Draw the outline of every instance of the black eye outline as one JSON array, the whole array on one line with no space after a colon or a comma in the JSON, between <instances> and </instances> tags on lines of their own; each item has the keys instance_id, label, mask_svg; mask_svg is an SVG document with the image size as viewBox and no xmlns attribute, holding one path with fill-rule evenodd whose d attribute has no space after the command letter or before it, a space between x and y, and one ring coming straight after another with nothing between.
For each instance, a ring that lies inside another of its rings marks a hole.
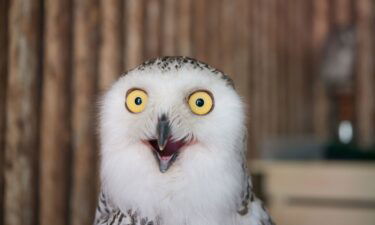
<instances>
[{"instance_id":1,"label":"black eye outline","mask_svg":"<svg viewBox=\"0 0 375 225\"><path fill-rule=\"evenodd\" d=\"M126 93L125 98L125 107L127 110L129 112L133 114L137 114L142 112L139 112L137 113L132 111L128 108L128 106L126 102L128 95L132 92L136 90L138 90L144 92L148 97L148 92L141 88L135 87L134 88L130 88ZM142 101L141 105L143 103L143 99Z\"/></svg>"},{"instance_id":2,"label":"black eye outline","mask_svg":"<svg viewBox=\"0 0 375 225\"><path fill-rule=\"evenodd\" d=\"M186 97L185 101L187 105L190 110L191 111L189 104L189 100L191 96L197 92L204 92L206 93L211 97L212 103L211 109L205 114L200 115L193 112L192 112L194 115L201 116L205 116L209 114L211 112L212 112L215 107L215 100L213 94L208 90L202 89L198 89L193 91Z\"/></svg>"}]
</instances>

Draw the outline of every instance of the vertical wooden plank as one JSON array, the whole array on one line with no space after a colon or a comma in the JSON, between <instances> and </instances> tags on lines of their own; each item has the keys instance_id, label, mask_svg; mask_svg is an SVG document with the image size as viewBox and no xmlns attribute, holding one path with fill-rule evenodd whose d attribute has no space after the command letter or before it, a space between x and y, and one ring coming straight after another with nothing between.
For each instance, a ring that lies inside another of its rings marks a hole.
<instances>
[{"instance_id":1,"label":"vertical wooden plank","mask_svg":"<svg viewBox=\"0 0 375 225\"><path fill-rule=\"evenodd\" d=\"M300 21L298 21L299 27L299 38L301 41L301 45L299 51L299 56L301 60L300 76L299 85L299 89L301 94L299 100L299 114L298 118L299 122L299 131L305 135L312 135L313 119L312 86L311 77L313 77L313 71L311 68L313 58L311 52L311 26L312 22L311 4L312 4L310 0L303 0L299 6L299 11Z\"/></svg>"},{"instance_id":2,"label":"vertical wooden plank","mask_svg":"<svg viewBox=\"0 0 375 225\"><path fill-rule=\"evenodd\" d=\"M334 8L334 23L340 25L346 25L350 24L352 18L351 9L351 0L335 0L333 8Z\"/></svg>"},{"instance_id":3,"label":"vertical wooden plank","mask_svg":"<svg viewBox=\"0 0 375 225\"><path fill-rule=\"evenodd\" d=\"M286 104L285 108L286 112L285 122L284 132L283 136L291 135L295 128L295 118L293 117L295 112L295 106L296 94L294 89L295 69L296 68L295 61L295 42L297 42L296 38L296 31L294 25L294 5L293 0L287 0L285 4L286 11L285 18L286 23L285 24L285 28L288 36L285 36L286 61L285 81L284 92L284 96Z\"/></svg>"},{"instance_id":4,"label":"vertical wooden plank","mask_svg":"<svg viewBox=\"0 0 375 225\"><path fill-rule=\"evenodd\" d=\"M219 51L217 54L221 57L218 57L218 62L222 70L233 78L235 77L234 70L235 65L234 64L234 45L235 29L234 31L235 25L235 18L239 18L232 16L236 13L234 1L228 0L221 0L220 10L219 14L220 18L220 22L218 30L219 46Z\"/></svg>"},{"instance_id":5,"label":"vertical wooden plank","mask_svg":"<svg viewBox=\"0 0 375 225\"><path fill-rule=\"evenodd\" d=\"M277 1L277 18L283 18L278 20L278 54L278 58L279 68L278 70L280 74L277 79L278 85L278 99L277 97L278 105L277 103L278 108L279 118L277 128L277 133L280 135L285 135L288 130L288 100L287 85L289 78L288 74L289 62L289 51L288 40L290 32L286 19L289 13L287 5L285 2Z\"/></svg>"},{"instance_id":6,"label":"vertical wooden plank","mask_svg":"<svg viewBox=\"0 0 375 225\"><path fill-rule=\"evenodd\" d=\"M4 0L0 2L0 225L4 225L4 172L5 166L4 168L5 146L5 136L6 114L6 97L7 83L8 71L7 67L8 55L8 18L9 4L8 0Z\"/></svg>"},{"instance_id":7,"label":"vertical wooden plank","mask_svg":"<svg viewBox=\"0 0 375 225\"><path fill-rule=\"evenodd\" d=\"M69 172L70 150L70 89L71 59L71 1L62 1L46 0L44 12L45 13L44 46L44 76L42 106L41 133L40 174L40 214L40 224L45 225L50 224L63 225L68 223L67 219L68 215L68 202L69 198L68 189L70 175Z\"/></svg>"},{"instance_id":8,"label":"vertical wooden plank","mask_svg":"<svg viewBox=\"0 0 375 225\"><path fill-rule=\"evenodd\" d=\"M277 82L277 78L280 74L278 69L276 49L277 33L277 29L278 18L276 18L277 1L273 0L268 0L266 5L268 18L266 26L266 33L268 41L267 53L267 57L264 59L267 63L267 70L266 75L268 78L267 83L267 87L265 91L268 93L267 105L267 109L268 115L267 114L268 126L267 125L268 132L268 137L270 138L275 137L277 130L277 118L278 114L277 101L277 89L278 91Z\"/></svg>"},{"instance_id":9,"label":"vertical wooden plank","mask_svg":"<svg viewBox=\"0 0 375 225\"><path fill-rule=\"evenodd\" d=\"M162 9L161 0L146 0L145 4L146 10L146 17L145 27L144 44L145 48L144 51L144 55L146 59L154 58L160 56L161 52L161 47L160 49L161 41L161 23Z\"/></svg>"},{"instance_id":10,"label":"vertical wooden plank","mask_svg":"<svg viewBox=\"0 0 375 225\"><path fill-rule=\"evenodd\" d=\"M236 82L236 88L239 92L242 97L246 106L247 122L247 127L249 132L252 126L248 125L253 121L250 118L250 109L251 105L250 98L250 80L252 75L250 72L250 24L250 5L249 1L245 0L241 0L235 2L235 10L237 13L239 20L244 22L238 22L234 23L234 27L236 35L234 38L234 43L235 43L233 51L234 51L234 71ZM252 143L250 138L248 135L248 143ZM249 150L250 149L250 145L248 145ZM247 154L250 155L250 153Z\"/></svg>"},{"instance_id":11,"label":"vertical wooden plank","mask_svg":"<svg viewBox=\"0 0 375 225\"><path fill-rule=\"evenodd\" d=\"M41 24L40 16L42 11L40 1L18 0L10 1L9 22L9 75L7 83L7 98L6 107L7 119L6 123L5 172L5 219L4 224L11 225L32 225L36 224L37 207L36 203L37 193L37 172L39 112L38 113L39 105L41 73L40 66L41 54L40 56Z\"/></svg>"},{"instance_id":12,"label":"vertical wooden plank","mask_svg":"<svg viewBox=\"0 0 375 225\"><path fill-rule=\"evenodd\" d=\"M261 0L255 0L251 2L250 12L251 30L251 47L252 51L251 52L252 64L251 71L252 75L251 80L251 97L250 114L251 118L250 127L250 134L249 134L251 142L250 142L252 149L249 153L250 157L254 157L255 158L259 155L259 151L263 132L262 125L261 117L262 113L261 106L262 96L260 84L262 75L260 67L261 61L260 57L261 51L260 47L261 37L260 33L261 31L261 22L260 15L261 17L260 9Z\"/></svg>"},{"instance_id":13,"label":"vertical wooden plank","mask_svg":"<svg viewBox=\"0 0 375 225\"><path fill-rule=\"evenodd\" d=\"M232 51L234 52L233 57L233 74L235 74L236 89L239 91L240 95L244 97L244 100L247 106L249 104L250 90L249 86L250 84L250 65L249 67L250 59L250 27L249 23L250 17L250 6L248 0L241 0L234 3L235 10L239 20L244 22L237 22L233 23L234 31L237 35L233 36L233 47Z\"/></svg>"},{"instance_id":14,"label":"vertical wooden plank","mask_svg":"<svg viewBox=\"0 0 375 225\"><path fill-rule=\"evenodd\" d=\"M208 54L207 41L208 43L207 32L208 27L207 20L208 20L207 16L208 6L207 7L208 0L194 0L193 2L192 23L192 27L193 33L192 31L193 41L193 53L196 58L203 61L207 61L208 59Z\"/></svg>"},{"instance_id":15,"label":"vertical wooden plank","mask_svg":"<svg viewBox=\"0 0 375 225\"><path fill-rule=\"evenodd\" d=\"M258 130L260 137L258 140L258 151L260 152L267 137L268 133L268 126L269 122L268 118L269 114L268 106L269 94L267 84L268 86L268 73L269 69L267 63L267 58L269 53L268 48L268 37L266 32L268 19L267 10L267 5L270 0L258 0L259 19L258 28L258 38L259 38L257 43L258 47L257 57L259 57L258 75L259 95L258 103L257 107L259 108L258 120L259 120L258 126Z\"/></svg>"},{"instance_id":16,"label":"vertical wooden plank","mask_svg":"<svg viewBox=\"0 0 375 225\"><path fill-rule=\"evenodd\" d=\"M92 224L96 200L97 191L95 187L97 186L97 147L95 135L96 131L95 120L96 99L95 92L96 94L98 67L98 43L99 29L98 25L99 19L98 15L99 11L98 7L99 1L85 0L74 0L74 18L75 24L73 41L74 49L73 60L74 58L73 83L73 119L72 123L73 133L73 178L72 189L71 212L71 219L70 223L73 225L87 225Z\"/></svg>"},{"instance_id":17,"label":"vertical wooden plank","mask_svg":"<svg viewBox=\"0 0 375 225\"><path fill-rule=\"evenodd\" d=\"M125 16L126 18L125 22L126 24L126 31L125 35L127 36L126 40L125 53L125 58L126 62L125 65L126 71L140 64L143 60L143 30L144 4L144 0L128 0L124 2L127 5L125 6L126 10Z\"/></svg>"},{"instance_id":18,"label":"vertical wooden plank","mask_svg":"<svg viewBox=\"0 0 375 225\"><path fill-rule=\"evenodd\" d=\"M372 144L374 144L375 128L374 130L375 122L375 101L374 103L375 95L375 74L374 63L375 59L374 50L374 18L374 2L370 0L362 0L360 1L356 1L356 10L358 31L358 40L357 65L355 81L355 88L356 95L355 100L357 129L358 135L357 135L359 144L363 147L367 147Z\"/></svg>"},{"instance_id":19,"label":"vertical wooden plank","mask_svg":"<svg viewBox=\"0 0 375 225\"><path fill-rule=\"evenodd\" d=\"M255 7L256 1L248 1L248 33L249 49L248 47L249 53L249 75L250 73L249 82L249 107L248 114L249 112L248 139L249 140L248 147L249 151L248 154L248 158L257 158L257 153L256 149L257 145L257 134L256 107L255 105L256 101L255 95L256 97L256 80L257 74L255 73L256 63L257 57L255 53L256 47L254 43L256 42L256 34L255 30L256 26L255 25L256 19L255 15L256 10Z\"/></svg>"},{"instance_id":20,"label":"vertical wooden plank","mask_svg":"<svg viewBox=\"0 0 375 225\"><path fill-rule=\"evenodd\" d=\"M305 20L306 14L303 14L303 0L290 0L290 4L288 5L290 9L289 18L291 29L291 33L294 34L292 38L289 38L289 48L291 61L289 70L290 80L289 79L288 96L290 97L289 112L290 134L295 135L299 135L303 134L303 124L306 122L303 119L304 112L303 111L305 107L304 103L304 99L303 78L307 75L303 73L304 64L302 50L303 52L303 42L304 40L303 33L306 32L303 22Z\"/></svg>"},{"instance_id":21,"label":"vertical wooden plank","mask_svg":"<svg viewBox=\"0 0 375 225\"><path fill-rule=\"evenodd\" d=\"M176 44L177 46L175 34L176 32L176 2L178 1L172 0L163 0L163 6L162 29L162 54L165 56L173 55L176 54Z\"/></svg>"},{"instance_id":22,"label":"vertical wooden plank","mask_svg":"<svg viewBox=\"0 0 375 225\"><path fill-rule=\"evenodd\" d=\"M304 100L305 112L309 112L304 114L304 123L306 131L308 135L314 134L314 103L313 99L314 93L313 86L313 82L315 75L314 66L315 66L314 62L315 58L314 52L312 51L312 47L313 39L311 38L313 33L313 14L312 9L313 1L307 0L304 6L304 10L303 14L307 16L307 18L304 22L305 24L304 41L304 58L305 66L303 72L305 74L304 79L304 89L306 96Z\"/></svg>"},{"instance_id":23,"label":"vertical wooden plank","mask_svg":"<svg viewBox=\"0 0 375 225\"><path fill-rule=\"evenodd\" d=\"M287 100L287 128L285 131L284 135L291 135L295 131L295 127L296 123L294 116L295 115L296 93L295 86L294 86L296 71L295 73L296 64L299 62L295 62L296 59L295 54L296 42L298 42L296 35L296 30L294 24L295 15L294 8L294 4L293 0L288 0L285 2L285 6L288 12L286 15L286 20L287 30L290 35L286 40L287 42L286 46L287 50L287 73L284 75L288 77L284 91L286 92Z\"/></svg>"},{"instance_id":24,"label":"vertical wooden plank","mask_svg":"<svg viewBox=\"0 0 375 225\"><path fill-rule=\"evenodd\" d=\"M123 71L123 40L124 42L123 33L123 1L115 0L100 0L101 21L102 21L100 32L101 38L99 68L99 90L102 91L106 90L120 75Z\"/></svg>"},{"instance_id":25,"label":"vertical wooden plank","mask_svg":"<svg viewBox=\"0 0 375 225\"><path fill-rule=\"evenodd\" d=\"M176 18L178 22L176 35L177 37L177 54L180 55L187 56L191 56L192 54L192 37L191 30L192 32L191 25L192 4L192 0L179 0L178 3L177 7L178 17Z\"/></svg>"},{"instance_id":26,"label":"vertical wooden plank","mask_svg":"<svg viewBox=\"0 0 375 225\"><path fill-rule=\"evenodd\" d=\"M314 122L314 133L319 137L323 139L329 138L329 110L330 112L328 95L325 87L319 75L319 58L324 39L325 39L329 28L329 5L327 0L314 0L313 3L313 15L312 48L315 50L314 55L314 63L316 66L314 70L315 76L313 81L314 116L313 120Z\"/></svg>"},{"instance_id":27,"label":"vertical wooden plank","mask_svg":"<svg viewBox=\"0 0 375 225\"><path fill-rule=\"evenodd\" d=\"M208 16L207 20L208 24L208 29L206 33L206 34L209 38L208 43L207 41L208 53L208 63L213 66L219 69L222 69L222 65L220 63L220 44L219 40L220 36L219 30L220 32L220 5L222 0L208 0L208 4L209 6L207 12L206 12Z\"/></svg>"}]
</instances>

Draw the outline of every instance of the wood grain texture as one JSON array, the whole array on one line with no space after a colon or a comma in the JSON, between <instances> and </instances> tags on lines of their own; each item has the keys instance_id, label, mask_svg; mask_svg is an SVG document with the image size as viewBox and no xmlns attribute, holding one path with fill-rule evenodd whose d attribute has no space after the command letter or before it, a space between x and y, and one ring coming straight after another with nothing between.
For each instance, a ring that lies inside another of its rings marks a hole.
<instances>
[{"instance_id":1,"label":"wood grain texture","mask_svg":"<svg viewBox=\"0 0 375 225\"><path fill-rule=\"evenodd\" d=\"M101 42L99 50L100 51L99 66L99 90L103 91L107 90L110 86L124 71L123 49L124 41L123 34L124 36L123 25L123 5L124 1L114 0L101 0L100 3L101 23L100 32Z\"/></svg>"},{"instance_id":2,"label":"wood grain texture","mask_svg":"<svg viewBox=\"0 0 375 225\"><path fill-rule=\"evenodd\" d=\"M333 6L334 12L334 23L340 25L347 25L351 23L353 18L352 9L352 4L351 6L352 0L334 0Z\"/></svg>"},{"instance_id":3,"label":"wood grain texture","mask_svg":"<svg viewBox=\"0 0 375 225\"><path fill-rule=\"evenodd\" d=\"M375 9L374 1L369 0L356 1L357 8L356 6L357 12L358 28L357 32L358 42L357 74L355 83L356 95L356 106L355 106L358 137L358 140L361 146L365 148L375 143L374 141L375 131L374 127L375 123L375 101L374 103L375 95L375 71L374 64L375 56L374 52L375 48L374 40L374 32L372 28L374 27L374 14L370 13Z\"/></svg>"},{"instance_id":4,"label":"wood grain texture","mask_svg":"<svg viewBox=\"0 0 375 225\"><path fill-rule=\"evenodd\" d=\"M319 74L319 67L321 51L323 44L329 29L329 6L328 1L324 0L317 0L313 2L313 16L312 39L312 45L314 52L314 63L315 67L313 71L314 71L313 89L314 109L313 117L314 123L314 133L319 137L326 140L330 137L329 118L330 109L328 95L327 91Z\"/></svg>"},{"instance_id":5,"label":"wood grain texture","mask_svg":"<svg viewBox=\"0 0 375 225\"><path fill-rule=\"evenodd\" d=\"M176 41L176 22L176 10L177 8L176 3L179 1L169 0L163 0L162 5L163 3L163 7L162 28L162 45L161 43L162 51L162 55L167 56L175 55L176 53L177 42Z\"/></svg>"},{"instance_id":6,"label":"wood grain texture","mask_svg":"<svg viewBox=\"0 0 375 225\"><path fill-rule=\"evenodd\" d=\"M239 92L242 97L243 97L243 101L246 106L246 111L250 111L249 110L251 106L250 95L251 76L250 72L250 67L249 63L251 59L250 49L250 20L250 2L246 0L236 1L235 7L239 20L248 22L244 23L234 23L234 29L236 34L234 41L235 45L233 50L234 54L233 64L234 64L233 72L235 76L234 77L236 84L236 88ZM248 115L247 118L247 128L252 121ZM254 150L247 145L248 149L248 155ZM251 139L248 135L248 143L251 143Z\"/></svg>"},{"instance_id":7,"label":"wood grain texture","mask_svg":"<svg viewBox=\"0 0 375 225\"><path fill-rule=\"evenodd\" d=\"M62 225L68 223L68 207L70 175L70 162L71 148L70 144L71 138L70 121L70 104L71 58L72 40L71 19L72 15L71 10L71 1L61 1L45 0L45 18L46 22L44 32L44 74L42 102L41 137L40 168L40 191L39 195L40 209L40 224L44 225L51 224Z\"/></svg>"},{"instance_id":8,"label":"wood grain texture","mask_svg":"<svg viewBox=\"0 0 375 225\"><path fill-rule=\"evenodd\" d=\"M278 115L277 128L277 134L280 135L285 134L288 127L288 114L287 101L288 95L286 86L288 82L288 64L289 66L288 59L288 47L287 42L289 34L288 33L288 28L286 20L278 20L277 33L277 37L278 41L277 48L278 74L279 72L281 74L276 78L278 84L276 89L277 93L277 111ZM283 2L277 1L277 5L276 16L278 18L287 18L288 13L289 15L288 9Z\"/></svg>"},{"instance_id":9,"label":"wood grain texture","mask_svg":"<svg viewBox=\"0 0 375 225\"><path fill-rule=\"evenodd\" d=\"M153 58L161 56L161 34L162 36L161 27L162 16L163 14L161 0L146 0L145 5L146 9L145 10L145 34L143 38L144 44L145 44L144 49L144 57L147 59Z\"/></svg>"},{"instance_id":10,"label":"wood grain texture","mask_svg":"<svg viewBox=\"0 0 375 225\"><path fill-rule=\"evenodd\" d=\"M222 69L222 65L220 63L220 10L221 0L207 0L209 6L206 11L207 17L208 28L206 32L207 38L207 45L208 59L207 63L219 69Z\"/></svg>"},{"instance_id":11,"label":"wood grain texture","mask_svg":"<svg viewBox=\"0 0 375 225\"><path fill-rule=\"evenodd\" d=\"M317 224L331 225L329 224L346 225L354 224L368 225L372 224L375 218L374 209L375 194L373 190L375 189L374 176L375 168L373 163L353 162L329 162L319 161L311 162L291 161L275 162L259 160L249 162L249 167L253 173L262 174L264 178L265 189L269 202L269 209L275 220L280 224L310 225Z\"/></svg>"},{"instance_id":12,"label":"wood grain texture","mask_svg":"<svg viewBox=\"0 0 375 225\"><path fill-rule=\"evenodd\" d=\"M5 185L4 224L11 225L34 225L37 221L37 172L39 131L38 127L39 117L39 111L40 81L41 75L40 64L41 56L40 52L41 28L41 9L40 1L16 0L10 2L9 21L9 65L9 71L7 85L7 96L6 109L7 117L6 126L5 165Z\"/></svg>"},{"instance_id":13,"label":"wood grain texture","mask_svg":"<svg viewBox=\"0 0 375 225\"><path fill-rule=\"evenodd\" d=\"M8 66L8 18L9 3L8 0L0 1L0 64L0 219L0 225L4 225L4 169L5 145L6 109L6 92L7 88Z\"/></svg>"},{"instance_id":14,"label":"wood grain texture","mask_svg":"<svg viewBox=\"0 0 375 225\"><path fill-rule=\"evenodd\" d=\"M266 26L265 31L268 35L267 36L268 47L267 48L267 54L265 58L267 64L265 73L267 77L266 86L268 95L267 100L267 119L268 117L267 131L270 136L276 136L277 128L278 111L277 106L277 93L278 87L277 83L278 71L279 64L277 60L277 56L276 52L277 44L278 39L276 25L277 27L277 18L274 16L267 16ZM266 2L267 15L274 15L276 14L277 1L270 0Z\"/></svg>"},{"instance_id":15,"label":"wood grain texture","mask_svg":"<svg viewBox=\"0 0 375 225\"><path fill-rule=\"evenodd\" d=\"M73 162L71 196L71 210L70 223L73 225L88 225L92 223L96 205L97 187L97 154L96 127L95 116L96 110L98 70L98 47L99 27L99 1L85 0L74 0L74 16L75 26L74 30L73 75L73 101L72 110L73 116L72 120L73 138Z\"/></svg>"},{"instance_id":16,"label":"wood grain texture","mask_svg":"<svg viewBox=\"0 0 375 225\"><path fill-rule=\"evenodd\" d=\"M235 36L235 23L236 21L234 16L233 16L236 11L235 8L235 4L230 0L222 0L215 4L220 4L219 13L219 28L217 29L218 49L217 49L218 65L221 69L233 79L236 76L234 72L234 66L235 68L234 62Z\"/></svg>"},{"instance_id":17,"label":"wood grain texture","mask_svg":"<svg viewBox=\"0 0 375 225\"><path fill-rule=\"evenodd\" d=\"M252 60L250 63L250 100L250 107L249 112L250 116L249 133L250 143L250 148L249 157L257 157L258 155L257 149L260 147L261 131L259 124L261 123L259 119L260 111L260 88L258 84L259 82L259 78L261 75L259 71L259 61L260 61L258 53L259 51L259 46L256 44L260 38L259 37L259 18L258 1L252 1L250 4L250 24L251 30L250 34L251 42L250 47L251 51L250 52Z\"/></svg>"},{"instance_id":18,"label":"wood grain texture","mask_svg":"<svg viewBox=\"0 0 375 225\"><path fill-rule=\"evenodd\" d=\"M198 59L206 62L208 59L208 51L207 44L208 36L206 32L207 32L208 25L207 20L208 0L193 0L192 7L192 33L193 45L192 43L193 51L193 55Z\"/></svg>"},{"instance_id":19,"label":"wood grain texture","mask_svg":"<svg viewBox=\"0 0 375 225\"><path fill-rule=\"evenodd\" d=\"M136 66L142 62L143 58L143 30L144 24L143 26L144 20L144 0L128 0L124 2L126 4L125 9L126 7L125 19L126 27L126 31L125 35L127 36L126 41L125 54L125 58L126 62L125 65L126 71Z\"/></svg>"},{"instance_id":20,"label":"wood grain texture","mask_svg":"<svg viewBox=\"0 0 375 225\"><path fill-rule=\"evenodd\" d=\"M176 17L177 23L177 32L176 37L177 35L177 49L176 54L179 55L188 56L192 56L192 31L193 33L191 21L192 22L191 16L192 14L192 0L179 0L177 6L177 14L178 16Z\"/></svg>"}]
</instances>

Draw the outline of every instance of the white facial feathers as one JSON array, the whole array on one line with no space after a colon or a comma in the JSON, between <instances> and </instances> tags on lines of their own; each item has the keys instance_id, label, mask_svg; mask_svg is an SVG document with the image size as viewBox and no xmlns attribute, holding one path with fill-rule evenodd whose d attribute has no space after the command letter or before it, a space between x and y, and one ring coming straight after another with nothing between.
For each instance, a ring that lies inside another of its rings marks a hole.
<instances>
[{"instance_id":1,"label":"white facial feathers","mask_svg":"<svg viewBox=\"0 0 375 225\"><path fill-rule=\"evenodd\" d=\"M190 224L209 224L222 214L236 211L240 201L243 184L243 170L242 166L243 154L242 142L245 131L245 122L244 105L232 86L230 79L220 72L204 64L189 58L170 57L147 62L123 76L110 88L101 101L100 128L102 163L101 172L102 184L117 206L123 210L135 207L140 213L149 217L164 217L164 224L182 224L188 218ZM178 151L173 163L165 173L161 173L155 156L168 157L152 150L152 146L150 141L158 138L157 125L162 115L166 115L169 121L171 139L170 148L175 147L175 141L184 140L184 145ZM207 115L197 115L192 112L187 101L190 94L198 90L205 90L211 93L214 100L214 108ZM148 97L147 104L141 113L131 113L126 109L125 104L126 92L132 88L138 88L145 91ZM189 218L190 213L194 213L198 218ZM226 223L221 220L221 224L232 224L232 222Z\"/></svg>"}]
</instances>

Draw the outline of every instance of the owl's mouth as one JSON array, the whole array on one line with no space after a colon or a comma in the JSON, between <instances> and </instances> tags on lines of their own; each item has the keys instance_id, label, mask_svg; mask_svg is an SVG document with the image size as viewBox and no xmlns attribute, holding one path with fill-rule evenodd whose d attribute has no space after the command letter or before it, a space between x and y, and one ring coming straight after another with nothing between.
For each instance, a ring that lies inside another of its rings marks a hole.
<instances>
[{"instance_id":1,"label":"owl's mouth","mask_svg":"<svg viewBox=\"0 0 375 225\"><path fill-rule=\"evenodd\" d=\"M159 164L159 169L162 173L166 172L176 159L181 148L186 144L184 139L180 140L175 140L172 136L171 128L168 116L166 114L162 114L158 119L156 130L156 139L147 140L152 147L155 157Z\"/></svg>"},{"instance_id":2,"label":"owl's mouth","mask_svg":"<svg viewBox=\"0 0 375 225\"><path fill-rule=\"evenodd\" d=\"M183 140L179 140L175 141L170 137L169 137L165 145L163 150L161 150L157 139L155 139L149 140L149 143L152 147L155 157L157 160L159 164L159 168L162 173L166 172L176 159L179 153L180 153L180 149L186 144Z\"/></svg>"}]
</instances>

